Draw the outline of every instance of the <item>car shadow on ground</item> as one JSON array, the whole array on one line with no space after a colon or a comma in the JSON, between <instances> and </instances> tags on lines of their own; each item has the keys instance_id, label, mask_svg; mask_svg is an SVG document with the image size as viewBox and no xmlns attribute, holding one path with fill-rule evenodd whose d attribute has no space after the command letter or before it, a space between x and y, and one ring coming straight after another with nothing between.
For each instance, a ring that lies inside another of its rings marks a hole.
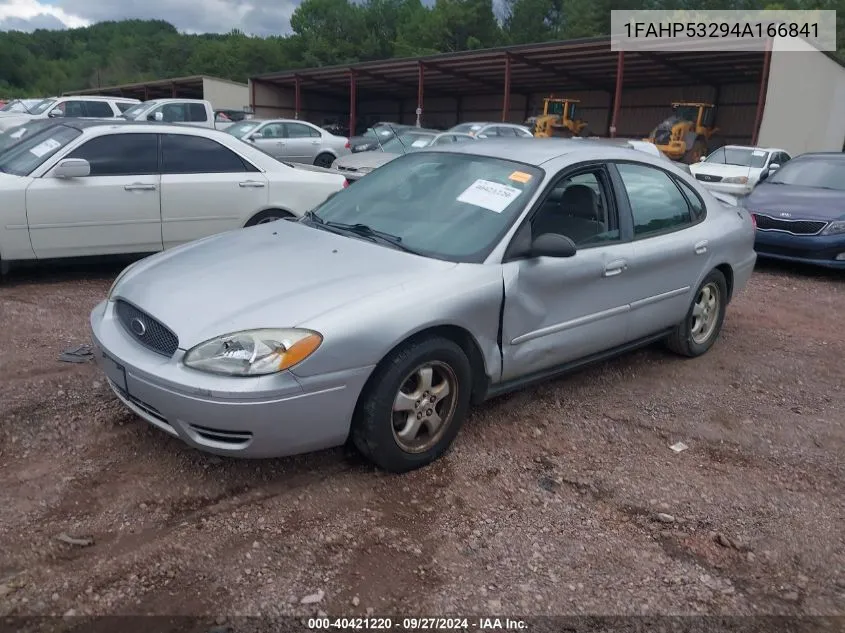
<instances>
[{"instance_id":1,"label":"car shadow on ground","mask_svg":"<svg viewBox=\"0 0 845 633\"><path fill-rule=\"evenodd\" d=\"M823 281L840 281L845 280L845 270L834 269L797 262L791 262L780 260L766 258L758 256L754 271L756 273L781 274L786 274L797 277L807 277Z\"/></svg>"},{"instance_id":2,"label":"car shadow on ground","mask_svg":"<svg viewBox=\"0 0 845 633\"><path fill-rule=\"evenodd\" d=\"M114 279L123 269L147 255L129 255L125 256L92 257L56 260L41 262L25 262L15 263L7 274L0 276L0 288L6 288L30 284L51 283L60 283L87 280L107 280Z\"/></svg>"}]
</instances>

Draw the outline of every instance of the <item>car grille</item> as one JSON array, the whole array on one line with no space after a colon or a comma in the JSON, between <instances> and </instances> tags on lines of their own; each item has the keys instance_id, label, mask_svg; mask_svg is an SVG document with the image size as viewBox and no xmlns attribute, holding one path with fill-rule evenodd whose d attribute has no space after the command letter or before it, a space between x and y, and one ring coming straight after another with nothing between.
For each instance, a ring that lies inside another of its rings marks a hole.
<instances>
[{"instance_id":1,"label":"car grille","mask_svg":"<svg viewBox=\"0 0 845 633\"><path fill-rule=\"evenodd\" d=\"M705 182L718 182L722 180L722 177L710 175L700 174L696 174L696 179Z\"/></svg>"},{"instance_id":2,"label":"car grille","mask_svg":"<svg viewBox=\"0 0 845 633\"><path fill-rule=\"evenodd\" d=\"M168 357L172 356L178 348L178 337L169 329L158 321L132 305L119 299L116 303L116 312L119 320L127 332L140 343L153 351Z\"/></svg>"},{"instance_id":3,"label":"car grille","mask_svg":"<svg viewBox=\"0 0 845 633\"><path fill-rule=\"evenodd\" d=\"M774 218L770 216L757 213L756 216L757 229L765 231L778 231L785 232L796 235L813 235L817 234L823 230L828 222L821 221L799 220L789 220Z\"/></svg>"}]
</instances>

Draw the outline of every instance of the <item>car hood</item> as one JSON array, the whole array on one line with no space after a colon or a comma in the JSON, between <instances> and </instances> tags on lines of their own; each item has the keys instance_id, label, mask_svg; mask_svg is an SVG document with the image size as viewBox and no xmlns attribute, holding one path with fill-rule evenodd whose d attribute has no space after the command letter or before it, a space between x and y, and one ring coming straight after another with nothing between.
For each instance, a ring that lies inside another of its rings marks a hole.
<instances>
[{"instance_id":1,"label":"car hood","mask_svg":"<svg viewBox=\"0 0 845 633\"><path fill-rule=\"evenodd\" d=\"M123 298L162 322L177 334L180 348L187 349L219 335L252 328L307 326L310 319L378 293L387 293L398 285L456 267L454 263L418 256L360 239L338 235L295 222L279 221L215 235L168 250L140 261L117 284L112 298Z\"/></svg>"},{"instance_id":2,"label":"car hood","mask_svg":"<svg viewBox=\"0 0 845 633\"><path fill-rule=\"evenodd\" d=\"M764 182L755 187L747 198L744 205L749 211L763 213L777 217L790 217L790 219L813 219L826 221L845 218L845 191L838 191L793 185L781 185ZM780 216L787 212L790 216Z\"/></svg>"},{"instance_id":3,"label":"car hood","mask_svg":"<svg viewBox=\"0 0 845 633\"><path fill-rule=\"evenodd\" d=\"M335 162L335 166L342 167L348 169L358 169L365 167L377 168L398 157L399 154L388 153L381 151L371 151L369 152L362 152L348 155L341 158Z\"/></svg>"},{"instance_id":4,"label":"car hood","mask_svg":"<svg viewBox=\"0 0 845 633\"><path fill-rule=\"evenodd\" d=\"M748 166L700 163L690 166L692 173L696 174L717 176L722 178L735 177L749 177L760 172L760 168L752 168Z\"/></svg>"}]
</instances>

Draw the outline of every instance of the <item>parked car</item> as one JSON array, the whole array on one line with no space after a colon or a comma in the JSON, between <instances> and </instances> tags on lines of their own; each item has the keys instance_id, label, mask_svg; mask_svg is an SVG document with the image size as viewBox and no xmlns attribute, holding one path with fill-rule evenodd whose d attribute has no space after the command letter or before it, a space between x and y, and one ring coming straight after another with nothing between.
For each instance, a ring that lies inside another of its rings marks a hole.
<instances>
[{"instance_id":1,"label":"parked car","mask_svg":"<svg viewBox=\"0 0 845 633\"><path fill-rule=\"evenodd\" d=\"M709 189L739 196L747 195L758 183L793 158L787 151L776 148L764 148L735 145L728 145L720 148L690 166L691 173Z\"/></svg>"},{"instance_id":2,"label":"parked car","mask_svg":"<svg viewBox=\"0 0 845 633\"><path fill-rule=\"evenodd\" d=\"M228 456L275 457L341 445L348 439L382 469L399 473L423 466L447 452L474 403L653 341L665 341L673 351L692 358L707 353L719 336L729 302L745 287L755 263L753 223L744 209L722 205L686 173L665 171L663 160L632 149L517 140L441 145L403 155L328 200L297 222L283 222L212 237L140 261L125 269L89 318L98 362L116 396L141 418L195 448ZM221 288L237 289L221 298Z\"/></svg>"},{"instance_id":3,"label":"parked car","mask_svg":"<svg viewBox=\"0 0 845 633\"><path fill-rule=\"evenodd\" d=\"M280 160L311 164L322 167L330 167L336 158L350 154L349 140L345 137L337 136L311 123L294 119L273 119L260 121L245 121L233 125L225 130L230 134L252 144Z\"/></svg>"},{"instance_id":4,"label":"parked car","mask_svg":"<svg viewBox=\"0 0 845 633\"><path fill-rule=\"evenodd\" d=\"M381 151L361 152L334 160L332 167L344 175L350 182L354 182L379 167L405 153L422 149L428 147L439 147L476 140L476 138L467 134L447 132L413 127L401 132L379 146Z\"/></svg>"},{"instance_id":5,"label":"parked car","mask_svg":"<svg viewBox=\"0 0 845 633\"><path fill-rule=\"evenodd\" d=\"M0 113L0 131L15 127L34 119L61 118L113 118L119 116L123 110L140 101L135 99L92 96L80 96L78 97L61 97L44 99L27 113L19 112Z\"/></svg>"},{"instance_id":6,"label":"parked car","mask_svg":"<svg viewBox=\"0 0 845 633\"><path fill-rule=\"evenodd\" d=\"M216 129L225 129L233 124L231 120L218 120L214 109L210 101L198 99L168 98L151 100L138 103L121 114L121 118L134 121L140 121L159 122L171 124L179 124Z\"/></svg>"},{"instance_id":7,"label":"parked car","mask_svg":"<svg viewBox=\"0 0 845 633\"><path fill-rule=\"evenodd\" d=\"M808 263L823 267L845 269L845 154L838 152L825 153L807 153L795 157L758 185L743 199L743 205L754 217L756 224L755 249L761 257Z\"/></svg>"},{"instance_id":8,"label":"parked car","mask_svg":"<svg viewBox=\"0 0 845 633\"><path fill-rule=\"evenodd\" d=\"M4 104L0 108L0 113L30 113L33 108L43 101L43 99L14 99Z\"/></svg>"},{"instance_id":9,"label":"parked car","mask_svg":"<svg viewBox=\"0 0 845 633\"><path fill-rule=\"evenodd\" d=\"M413 126L385 122L376 124L364 131L363 135L350 138L350 149L352 153L367 151L372 151L380 149L380 145L386 142L395 136L399 132L405 131L409 129L413 129Z\"/></svg>"},{"instance_id":10,"label":"parked car","mask_svg":"<svg viewBox=\"0 0 845 633\"><path fill-rule=\"evenodd\" d=\"M23 141L0 155L0 264L5 271L12 261L99 255L146 253L163 250L219 232L304 214L347 184L338 174L289 167L224 132L185 126L66 119L61 124L25 136Z\"/></svg>"},{"instance_id":11,"label":"parked car","mask_svg":"<svg viewBox=\"0 0 845 633\"><path fill-rule=\"evenodd\" d=\"M463 133L480 138L515 137L533 137L532 130L523 125L498 122L468 122L456 125L449 129L448 132L452 132Z\"/></svg>"}]
</instances>

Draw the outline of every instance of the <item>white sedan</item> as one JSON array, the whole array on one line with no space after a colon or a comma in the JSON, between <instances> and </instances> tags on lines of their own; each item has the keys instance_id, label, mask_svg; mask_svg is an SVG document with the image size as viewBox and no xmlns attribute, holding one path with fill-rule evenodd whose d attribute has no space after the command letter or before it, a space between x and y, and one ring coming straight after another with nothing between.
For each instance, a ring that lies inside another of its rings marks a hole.
<instances>
[{"instance_id":1,"label":"white sedan","mask_svg":"<svg viewBox=\"0 0 845 633\"><path fill-rule=\"evenodd\" d=\"M741 197L747 195L756 185L791 159L791 155L783 149L733 145L727 145L716 150L697 163L690 166L690 172L709 190Z\"/></svg>"},{"instance_id":2,"label":"white sedan","mask_svg":"<svg viewBox=\"0 0 845 633\"><path fill-rule=\"evenodd\" d=\"M303 169L281 162L225 132L185 126L124 122L69 120L32 134L0 155L0 268L6 270L10 261L100 255L152 253L227 230L304 214L347 185L344 176L317 168Z\"/></svg>"}]
</instances>

